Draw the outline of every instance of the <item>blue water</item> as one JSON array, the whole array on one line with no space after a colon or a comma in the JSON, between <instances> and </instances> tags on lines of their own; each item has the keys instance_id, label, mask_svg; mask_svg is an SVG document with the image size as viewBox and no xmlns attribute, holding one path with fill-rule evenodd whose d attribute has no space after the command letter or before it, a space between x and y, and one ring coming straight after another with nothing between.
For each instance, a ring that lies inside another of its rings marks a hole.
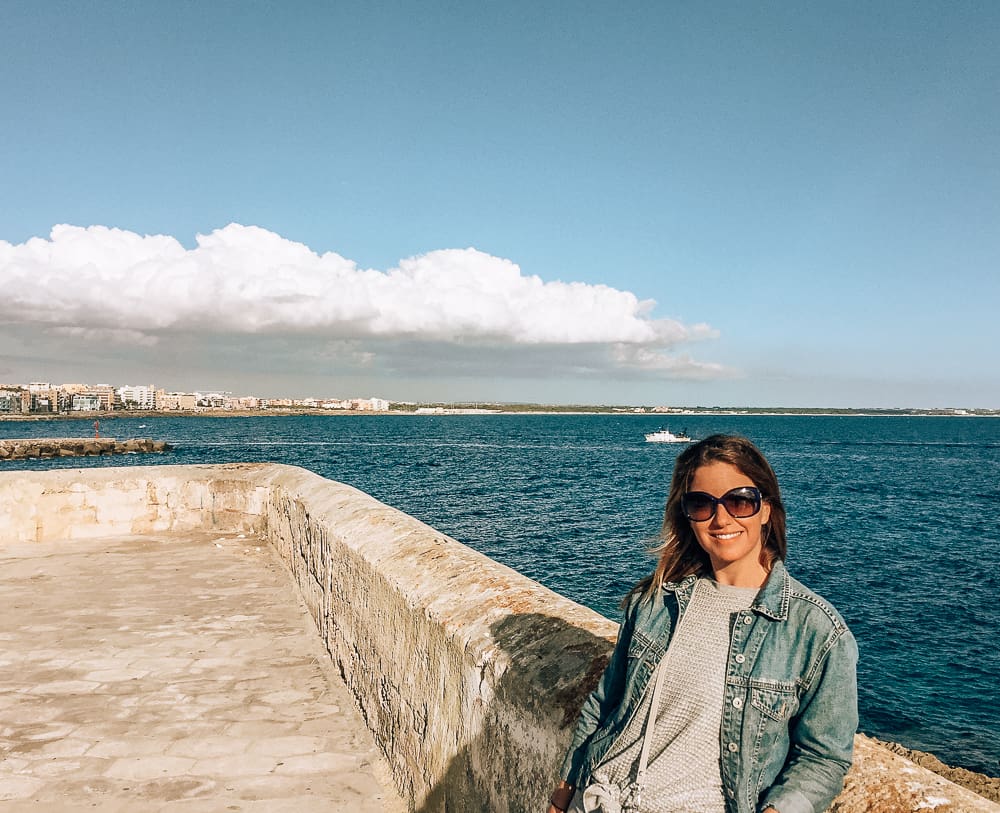
<instances>
[{"instance_id":1,"label":"blue water","mask_svg":"<svg viewBox=\"0 0 1000 813\"><path fill-rule=\"evenodd\" d=\"M822 417L808 416L686 416L669 424L700 438L712 432L738 432L756 441L778 472L789 514L789 565L796 576L837 605L859 639L861 730L936 754L945 761L997 776L1000 758L1000 420L983 418ZM644 548L657 531L677 446L644 443L643 434L665 423L655 416L400 416L247 418L118 419L102 421L102 434L119 437L148 436L175 443L174 453L133 458L84 458L0 464L0 469L274 460L299 465L361 489L613 619L620 596L653 566ZM93 432L90 422L0 422L0 437L85 436Z\"/></svg>"}]
</instances>

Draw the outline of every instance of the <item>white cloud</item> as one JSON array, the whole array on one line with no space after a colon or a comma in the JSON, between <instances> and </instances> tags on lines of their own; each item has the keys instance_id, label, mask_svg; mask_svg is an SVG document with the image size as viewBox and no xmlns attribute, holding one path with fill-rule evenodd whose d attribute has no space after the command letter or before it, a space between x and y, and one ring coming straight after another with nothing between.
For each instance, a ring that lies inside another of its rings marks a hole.
<instances>
[{"instance_id":1,"label":"white cloud","mask_svg":"<svg viewBox=\"0 0 1000 813\"><path fill-rule=\"evenodd\" d=\"M49 239L35 238L19 245L0 241L0 323L39 327L72 338L150 345L167 336L306 336L349 351L363 364L372 365L374 347L382 354L407 342L453 347L471 345L498 352L560 347L586 360L587 367L639 371L663 377L718 377L726 371L676 353L678 346L717 335L711 327L652 317L655 302L603 285L544 281L538 277L524 275L515 263L472 249L445 249L405 259L387 272L362 268L335 253L320 254L261 228L232 224L197 238L197 247L188 250L171 236L146 236L107 227L54 226Z\"/></svg>"},{"instance_id":2,"label":"white cloud","mask_svg":"<svg viewBox=\"0 0 1000 813\"><path fill-rule=\"evenodd\" d=\"M136 344L147 347L152 347L159 343L158 337L146 334L136 330L108 328L92 328L60 326L51 329L51 333L56 336L60 336L92 342L101 342L115 344Z\"/></svg>"}]
</instances>

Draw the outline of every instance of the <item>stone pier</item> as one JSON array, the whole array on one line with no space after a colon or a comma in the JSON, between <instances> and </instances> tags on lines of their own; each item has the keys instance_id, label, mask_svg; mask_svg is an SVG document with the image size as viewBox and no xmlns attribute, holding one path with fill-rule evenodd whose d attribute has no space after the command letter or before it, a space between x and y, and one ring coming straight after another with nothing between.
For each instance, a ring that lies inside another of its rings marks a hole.
<instances>
[{"instance_id":1,"label":"stone pier","mask_svg":"<svg viewBox=\"0 0 1000 813\"><path fill-rule=\"evenodd\" d=\"M172 540L185 539L234 556L233 544L275 553L311 615L322 651L342 678L408 809L422 813L543 810L580 705L607 662L617 625L357 490L294 467L266 464L167 466L0 473L0 541L9 567L31 552L123 545L120 556L141 563L143 555L130 546L159 548L156 568L169 567ZM856 763L832 813L1000 811L1000 807L859 736ZM60 624L48 623L14 647L13 656L22 659L38 648L58 657ZM169 591L137 564L117 578L155 596ZM57 734L43 747L77 749L83 772L92 747ZM38 593L40 602L54 590L72 591L72 575ZM21 763L20 780L48 781L45 774ZM196 652L187 668L208 668L212 655ZM130 666L127 644L122 643L120 669L145 669L142 662ZM189 588L198 597L214 594L207 581ZM158 700L185 709L183 698L160 693ZM169 601L159 609L167 632L173 603ZM103 676L85 673L72 680L99 683ZM302 691L301 678L289 678L288 692ZM201 579L210 579L213 560L206 558ZM260 709L256 721L269 720L271 713ZM253 619L246 622L248 640L253 639ZM211 801L219 782L202 797ZM0 794L6 775L0 762ZM197 760L194 751L176 758ZM226 641L239 641L238 627ZM248 608L244 614L269 617ZM245 753L260 754L248 743Z\"/></svg>"},{"instance_id":2,"label":"stone pier","mask_svg":"<svg viewBox=\"0 0 1000 813\"><path fill-rule=\"evenodd\" d=\"M69 457L145 453L170 451L173 447L168 443L147 438L136 438L120 441L113 438L36 438L32 439L0 439L0 461L7 460L38 458Z\"/></svg>"}]
</instances>

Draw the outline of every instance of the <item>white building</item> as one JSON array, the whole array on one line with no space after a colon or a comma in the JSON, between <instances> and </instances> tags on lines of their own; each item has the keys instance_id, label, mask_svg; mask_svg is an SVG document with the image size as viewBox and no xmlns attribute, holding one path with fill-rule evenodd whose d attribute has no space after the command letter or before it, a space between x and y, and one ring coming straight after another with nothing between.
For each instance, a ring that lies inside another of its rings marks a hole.
<instances>
[{"instance_id":1,"label":"white building","mask_svg":"<svg viewBox=\"0 0 1000 813\"><path fill-rule=\"evenodd\" d=\"M125 385L117 389L117 400L128 408L145 409L152 409L156 408L156 389L153 384L135 386Z\"/></svg>"},{"instance_id":2,"label":"white building","mask_svg":"<svg viewBox=\"0 0 1000 813\"><path fill-rule=\"evenodd\" d=\"M71 411L99 411L102 407L101 398L97 395L76 394L72 396Z\"/></svg>"},{"instance_id":3,"label":"white building","mask_svg":"<svg viewBox=\"0 0 1000 813\"><path fill-rule=\"evenodd\" d=\"M232 392L208 392L204 393L195 391L198 406L219 409L225 408L226 400L232 397Z\"/></svg>"},{"instance_id":4,"label":"white building","mask_svg":"<svg viewBox=\"0 0 1000 813\"><path fill-rule=\"evenodd\" d=\"M361 411L388 411L389 407L388 400L380 398L370 398L366 399L352 399L352 408Z\"/></svg>"}]
</instances>

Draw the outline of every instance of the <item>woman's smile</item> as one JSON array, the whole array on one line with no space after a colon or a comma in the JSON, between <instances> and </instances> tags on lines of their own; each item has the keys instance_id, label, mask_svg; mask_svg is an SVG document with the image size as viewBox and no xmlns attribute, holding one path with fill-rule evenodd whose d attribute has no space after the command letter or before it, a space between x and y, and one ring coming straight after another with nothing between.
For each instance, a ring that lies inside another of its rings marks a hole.
<instances>
[{"instance_id":1,"label":"woman's smile","mask_svg":"<svg viewBox=\"0 0 1000 813\"><path fill-rule=\"evenodd\" d=\"M766 579L769 570L762 561L763 527L770 517L770 506L764 500L758 512L748 517L732 517L722 503L716 505L714 515L703 521L690 521L690 525L699 544L709 557L716 579L721 583L737 586L760 587ZM703 492L718 498L737 488L755 486L752 480L736 467L728 463L716 461L697 467L688 486L688 491Z\"/></svg>"}]
</instances>

